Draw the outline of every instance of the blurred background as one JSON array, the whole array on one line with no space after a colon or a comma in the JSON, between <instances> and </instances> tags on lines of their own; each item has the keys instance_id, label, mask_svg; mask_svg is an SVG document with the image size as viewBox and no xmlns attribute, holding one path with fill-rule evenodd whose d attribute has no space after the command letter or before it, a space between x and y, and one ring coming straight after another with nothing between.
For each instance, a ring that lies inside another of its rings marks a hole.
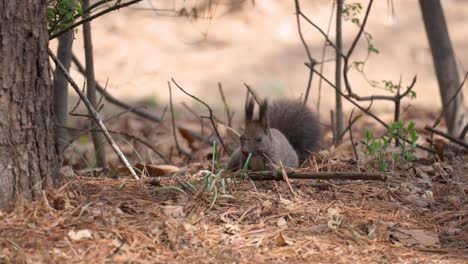
<instances>
[{"instance_id":1,"label":"blurred background","mask_svg":"<svg viewBox=\"0 0 468 264\"><path fill-rule=\"evenodd\" d=\"M249 84L262 96L273 98L302 96L307 85L309 70L304 64L308 59L298 34L293 0L287 1L252 0L236 1L158 0L145 0L137 4L105 15L92 22L96 78L102 86L108 81L108 91L118 98L133 103L146 103L160 110L168 104L168 91L167 82L172 77L184 88L204 100L216 110L222 111L222 102L218 92L218 82L222 83L229 104L236 113L235 120L239 121L245 94L244 83ZM405 103L435 111L440 109L441 103L430 51L423 23L418 1L394 0L390 1L375 1L366 29L373 37L373 44L380 53L371 55L365 67L367 78L378 81L390 80L397 84L400 79L405 88L416 74L418 78L414 91L418 94L415 100L406 99ZM460 77L468 68L468 1L442 0L451 39L459 65ZM334 1L310 0L301 2L301 8L307 16L326 32ZM316 29L302 21L303 33L315 59L320 62L325 40ZM361 95L386 94L384 90L372 88L358 71L351 70L350 78L354 91ZM328 120L330 108L334 105L334 90L324 82L321 84L320 115ZM359 28L350 21L343 21L343 47L346 52ZM334 50L328 46L324 58L331 61L324 64L324 75L334 82ZM196 110L204 108L174 88L176 109L180 109L180 103L185 102ZM319 78L315 75L308 104L316 109L319 98ZM362 38L350 61L363 61L367 54L366 39ZM80 61L84 62L82 32L79 26L73 48ZM373 111L392 111L392 105L379 102L373 106ZM84 80L72 65L72 76L81 84ZM350 1L363 5L362 17L368 1ZM330 38L334 39L334 17L330 31ZM349 111L352 107L344 100L345 111ZM56 39L51 44L52 50L56 49ZM465 99L468 93L465 88Z\"/></svg>"}]
</instances>

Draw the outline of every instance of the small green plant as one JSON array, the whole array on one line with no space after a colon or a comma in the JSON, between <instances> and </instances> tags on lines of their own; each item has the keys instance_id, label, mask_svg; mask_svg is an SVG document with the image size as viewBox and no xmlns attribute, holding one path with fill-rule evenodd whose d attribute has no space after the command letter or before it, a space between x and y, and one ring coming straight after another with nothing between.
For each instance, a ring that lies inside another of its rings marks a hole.
<instances>
[{"instance_id":1,"label":"small green plant","mask_svg":"<svg viewBox=\"0 0 468 264\"><path fill-rule=\"evenodd\" d=\"M82 7L83 5L82 0L58 0L56 1L52 1L47 8L47 15L48 23L49 29L48 27L49 34L55 33L72 25L75 20L76 16L83 16L83 11Z\"/></svg>"},{"instance_id":2,"label":"small green plant","mask_svg":"<svg viewBox=\"0 0 468 264\"><path fill-rule=\"evenodd\" d=\"M360 142L365 146L365 153L367 157L374 162L378 170L383 171L389 170L388 169L392 160L394 164L400 162L408 162L413 161L417 158L414 155L416 147L416 143L419 138L415 129L415 124L412 120L406 127L404 121L399 121L391 124L386 134L381 138L375 138L370 130L366 130L366 139ZM398 152L391 152L388 148L392 142L398 147Z\"/></svg>"}]
</instances>

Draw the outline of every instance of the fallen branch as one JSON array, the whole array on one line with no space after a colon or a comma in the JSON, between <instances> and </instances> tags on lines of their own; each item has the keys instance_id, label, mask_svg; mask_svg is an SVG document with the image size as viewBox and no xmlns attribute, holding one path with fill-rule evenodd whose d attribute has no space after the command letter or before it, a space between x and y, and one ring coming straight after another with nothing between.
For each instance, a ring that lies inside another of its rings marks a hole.
<instances>
[{"instance_id":1,"label":"fallen branch","mask_svg":"<svg viewBox=\"0 0 468 264\"><path fill-rule=\"evenodd\" d=\"M69 82L73 88L78 94L90 112L92 118L97 124L102 131L104 135L117 155L125 165L135 179L141 179L137 175L128 161L114 141L100 118L99 115L93 107L87 98L80 90L78 86L71 77L62 64L52 52L49 48L49 54L52 59L58 68L62 71Z\"/></svg>"},{"instance_id":2,"label":"fallen branch","mask_svg":"<svg viewBox=\"0 0 468 264\"><path fill-rule=\"evenodd\" d=\"M468 148L468 143L467 143L463 141L453 137L446 133L436 129L430 126L426 125L425 128L425 130L443 137L466 148Z\"/></svg>"},{"instance_id":3,"label":"fallen branch","mask_svg":"<svg viewBox=\"0 0 468 264\"><path fill-rule=\"evenodd\" d=\"M371 173L347 172L293 172L291 171L287 173L288 178L293 179L308 179L339 180L371 180L384 181L388 178L385 174ZM258 181L267 180L283 180L283 175L281 170L276 171L267 171L249 172L248 177L252 180Z\"/></svg>"}]
</instances>

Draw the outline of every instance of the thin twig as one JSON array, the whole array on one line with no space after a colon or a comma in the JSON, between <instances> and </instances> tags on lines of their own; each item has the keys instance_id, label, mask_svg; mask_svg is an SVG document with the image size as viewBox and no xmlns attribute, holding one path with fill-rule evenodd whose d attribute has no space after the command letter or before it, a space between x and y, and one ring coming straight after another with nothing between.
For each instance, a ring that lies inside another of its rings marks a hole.
<instances>
[{"instance_id":1,"label":"thin twig","mask_svg":"<svg viewBox=\"0 0 468 264\"><path fill-rule=\"evenodd\" d=\"M468 72L466 72L462 82L460 84L456 91L453 95L449 100L448 102L443 108L440 114L436 120L435 121L432 127L435 128L441 121L442 117L450 104L451 104L462 89L466 80L468 76Z\"/></svg>"},{"instance_id":2,"label":"thin twig","mask_svg":"<svg viewBox=\"0 0 468 264\"><path fill-rule=\"evenodd\" d=\"M136 108L126 103L121 101L114 97L108 92L98 83L96 83L96 88L99 93L103 94L104 98L110 103L122 108L128 110L137 115L153 122L159 123L163 122L161 118L152 114L149 112L143 109ZM181 127L189 131L192 136L196 139L206 143L207 145L212 145L213 141L206 139L201 135L189 129ZM85 74L85 69L74 54L72 59L77 68L80 73Z\"/></svg>"},{"instance_id":3,"label":"thin twig","mask_svg":"<svg viewBox=\"0 0 468 264\"><path fill-rule=\"evenodd\" d=\"M425 130L429 131L433 133L443 137L466 148L468 148L468 143L467 143L463 141L453 137L448 134L434 128L427 125L425 126Z\"/></svg>"},{"instance_id":4,"label":"thin twig","mask_svg":"<svg viewBox=\"0 0 468 264\"><path fill-rule=\"evenodd\" d=\"M85 19L84 18L77 22L61 30L56 33L51 35L49 38L49 40L53 39L63 34L64 33L77 27L88 21L90 21L108 13L112 11L117 10L124 7L132 5L141 1L143 0L134 0L124 3L120 4L116 4L96 14L90 16Z\"/></svg>"},{"instance_id":5,"label":"thin twig","mask_svg":"<svg viewBox=\"0 0 468 264\"><path fill-rule=\"evenodd\" d=\"M296 18L297 27L299 36L302 43L306 52L309 62L312 68L316 65L316 61L312 56L309 48L303 35L301 27L300 16L301 12L299 0L295 0ZM309 75L308 82L306 88L306 90L303 103L306 104L308 99L312 82L313 78L313 70L310 70Z\"/></svg>"},{"instance_id":6,"label":"thin twig","mask_svg":"<svg viewBox=\"0 0 468 264\"><path fill-rule=\"evenodd\" d=\"M172 82L184 93L193 99L199 102L204 105L207 109L209 113L209 115L208 117L210 120L214 130L220 142L224 149L228 154L229 155L231 155L231 151L228 149L223 140L218 130L213 116L213 112L210 106L200 99L184 90L178 83L177 84L173 78L171 78Z\"/></svg>"},{"instance_id":7,"label":"thin twig","mask_svg":"<svg viewBox=\"0 0 468 264\"><path fill-rule=\"evenodd\" d=\"M293 179L313 179L336 180L371 180L384 181L388 178L385 174L373 173L346 172L297 172L291 171L287 172L288 178ZM249 172L248 177L252 180L258 181L265 180L283 180L282 170L277 171L267 171ZM225 177L232 177L232 173L227 173L222 176Z\"/></svg>"},{"instance_id":8,"label":"thin twig","mask_svg":"<svg viewBox=\"0 0 468 264\"><path fill-rule=\"evenodd\" d=\"M139 142L150 149L156 154L167 164L171 164L171 162L167 159L154 147L151 144L144 140L134 135L133 135L123 132L111 130L107 131L112 134L116 134L124 136L130 138ZM65 128L71 130L89 132L90 129L83 129L65 126L62 126ZM101 130L95 129L91 129L91 133L93 131L99 131Z\"/></svg>"},{"instance_id":9,"label":"thin twig","mask_svg":"<svg viewBox=\"0 0 468 264\"><path fill-rule=\"evenodd\" d=\"M174 112L173 108L172 95L172 90L170 82L168 80L168 84L170 103L171 120L173 136L177 150L189 158L189 160L192 160L193 158L190 153L189 153L180 147L177 136L177 132L176 129Z\"/></svg>"},{"instance_id":10,"label":"thin twig","mask_svg":"<svg viewBox=\"0 0 468 264\"><path fill-rule=\"evenodd\" d=\"M90 132L90 128L84 130L73 138L74 139L68 140L68 142L66 146L65 145L64 151L69 147L73 144L72 143L82 136ZM119 117L124 114L132 111L132 109L128 109L130 110L125 110L113 116L106 118L108 119L103 120L103 124L104 122L105 124L110 121ZM57 126L60 126L58 123ZM63 127L66 128L68 127Z\"/></svg>"},{"instance_id":11,"label":"thin twig","mask_svg":"<svg viewBox=\"0 0 468 264\"><path fill-rule=\"evenodd\" d=\"M254 90L250 86L245 83L244 82L244 86L247 88L248 92L247 94L251 93L250 94L254 97L254 99L257 103L258 104L262 103L260 102L260 98ZM248 95L247 98L248 100Z\"/></svg>"},{"instance_id":12,"label":"thin twig","mask_svg":"<svg viewBox=\"0 0 468 264\"><path fill-rule=\"evenodd\" d=\"M352 131L352 126L353 122L351 121L355 108L353 108L350 115L348 122L349 133L352 146L354 157L355 155L355 160L358 161L359 159L355 144L354 143ZM357 120L357 118L354 120L353 121ZM359 116L358 117L359 119Z\"/></svg>"},{"instance_id":13,"label":"thin twig","mask_svg":"<svg viewBox=\"0 0 468 264\"><path fill-rule=\"evenodd\" d=\"M320 107L321 97L322 81L323 81L320 77L318 87L317 107L317 115L320 116ZM327 40L325 40L322 51L321 62L322 62L320 65L320 70L319 70L322 75L325 62L324 64L326 51L328 44ZM330 31L332 19L333 18L334 10L336 2L334 1L332 1L332 6L331 13L329 17L329 20L327 28L326 36L328 37Z\"/></svg>"},{"instance_id":14,"label":"thin twig","mask_svg":"<svg viewBox=\"0 0 468 264\"><path fill-rule=\"evenodd\" d=\"M92 117L104 134L104 135L117 155L125 165L135 179L141 179L137 175L128 161L114 141L109 133L106 128L95 109L94 109L89 101L80 90L76 83L74 81L61 63L52 52L49 48L49 54L52 59L58 68L60 68L71 85L78 94L90 112Z\"/></svg>"},{"instance_id":15,"label":"thin twig","mask_svg":"<svg viewBox=\"0 0 468 264\"><path fill-rule=\"evenodd\" d=\"M232 119L233 115L230 110L223 91L221 82L218 82L218 86L222 101L223 101L224 106L227 118L226 122L228 127L231 127L232 123Z\"/></svg>"},{"instance_id":16,"label":"thin twig","mask_svg":"<svg viewBox=\"0 0 468 264\"><path fill-rule=\"evenodd\" d=\"M351 97L352 96L346 95L342 92L340 92L341 96L342 96L348 101L355 106L360 110L365 113L365 114L370 116L379 123L387 129L390 127L381 119L371 112L365 109L351 98ZM315 69L314 72L322 78L328 85L336 90L336 88L332 82L330 81L324 76L317 71ZM434 153L434 150L431 149L421 145L417 144L416 146L419 148L424 150L430 153ZM409 142L409 140L402 138L401 139L407 141L405 142Z\"/></svg>"}]
</instances>

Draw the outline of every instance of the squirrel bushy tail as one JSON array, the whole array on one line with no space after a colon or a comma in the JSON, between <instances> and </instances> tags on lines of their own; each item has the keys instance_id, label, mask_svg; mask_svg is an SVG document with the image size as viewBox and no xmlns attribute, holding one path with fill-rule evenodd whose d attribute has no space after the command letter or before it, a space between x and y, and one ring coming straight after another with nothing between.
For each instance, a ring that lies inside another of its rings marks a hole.
<instances>
[{"instance_id":1,"label":"squirrel bushy tail","mask_svg":"<svg viewBox=\"0 0 468 264\"><path fill-rule=\"evenodd\" d=\"M283 99L284 100L272 101L268 110L269 127L279 130L288 140L298 155L299 162L302 163L309 157L310 153L316 151L320 146L321 133L320 124L312 110L310 109L299 100Z\"/></svg>"}]
</instances>

